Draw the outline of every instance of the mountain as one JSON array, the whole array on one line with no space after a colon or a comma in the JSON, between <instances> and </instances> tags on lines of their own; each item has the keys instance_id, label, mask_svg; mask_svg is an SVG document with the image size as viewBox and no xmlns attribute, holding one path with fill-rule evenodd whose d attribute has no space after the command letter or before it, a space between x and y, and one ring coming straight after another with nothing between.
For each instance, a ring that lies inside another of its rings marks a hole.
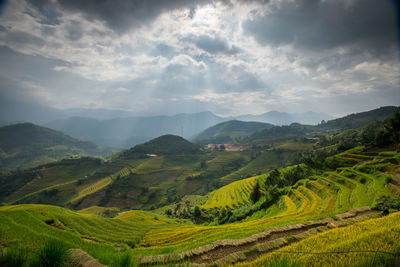
<instances>
[{"instance_id":1,"label":"mountain","mask_svg":"<svg viewBox=\"0 0 400 267\"><path fill-rule=\"evenodd\" d=\"M312 125L320 123L322 120L326 120L333 119L333 117L329 115L322 113L311 112L299 113L291 113L275 111L272 111L258 115L241 115L236 117L237 120L248 121L254 121L270 123L276 125L288 125L292 123L296 123L307 124Z\"/></svg>"},{"instance_id":2,"label":"mountain","mask_svg":"<svg viewBox=\"0 0 400 267\"><path fill-rule=\"evenodd\" d=\"M393 106L387 106L376 109L369 111L351 114L344 117L332 120L322 123L318 125L304 125L297 123L293 123L288 126L278 126L258 132L252 135L252 139L268 139L295 136L301 136L317 134L327 134L338 133L345 130L351 129L355 129L366 125L374 121L379 120L383 120L387 118L396 112L397 107Z\"/></svg>"},{"instance_id":3,"label":"mountain","mask_svg":"<svg viewBox=\"0 0 400 267\"><path fill-rule=\"evenodd\" d=\"M67 157L82 155L106 156L116 151L109 148L101 148L90 142L83 142L56 131L29 123L23 123L0 127L0 169L9 169L31 167L41 164L58 160Z\"/></svg>"},{"instance_id":4,"label":"mountain","mask_svg":"<svg viewBox=\"0 0 400 267\"><path fill-rule=\"evenodd\" d=\"M198 134L191 139L196 143L204 145L204 144L217 143L231 142L236 139L245 137L249 136L254 133L262 130L272 128L274 125L266 123L256 122L247 122L235 120L231 120L229 121L220 123L207 129Z\"/></svg>"},{"instance_id":5,"label":"mountain","mask_svg":"<svg viewBox=\"0 0 400 267\"><path fill-rule=\"evenodd\" d=\"M78 117L74 117L63 120L54 121L45 125L48 127L63 132L75 138L94 142L100 145L106 145L116 147L129 148L135 145L152 139L162 135L169 134L179 135L185 138L188 138L198 133L211 126L226 120L225 118L219 117L210 112L203 112L191 114L180 114L173 116L134 117L124 118L119 118L108 120L100 120Z\"/></svg>"}]
</instances>

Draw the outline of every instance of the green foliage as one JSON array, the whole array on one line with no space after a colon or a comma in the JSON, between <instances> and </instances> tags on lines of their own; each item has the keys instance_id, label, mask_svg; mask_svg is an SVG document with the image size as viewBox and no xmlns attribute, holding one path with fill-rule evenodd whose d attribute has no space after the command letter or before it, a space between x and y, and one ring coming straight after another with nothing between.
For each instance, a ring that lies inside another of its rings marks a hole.
<instances>
[{"instance_id":1,"label":"green foliage","mask_svg":"<svg viewBox=\"0 0 400 267\"><path fill-rule=\"evenodd\" d=\"M386 175L381 175L381 177L379 178L384 179L386 185L387 184L393 182L393 175L389 174L384 174Z\"/></svg>"},{"instance_id":2,"label":"green foliage","mask_svg":"<svg viewBox=\"0 0 400 267\"><path fill-rule=\"evenodd\" d=\"M255 185L254 184L253 189L250 195L250 198L253 203L257 202L260 199L261 195L260 186L258 180Z\"/></svg>"},{"instance_id":3,"label":"green foliage","mask_svg":"<svg viewBox=\"0 0 400 267\"><path fill-rule=\"evenodd\" d=\"M339 184L344 184L345 181L344 178L338 177L336 178L336 182L341 183Z\"/></svg>"},{"instance_id":4,"label":"green foliage","mask_svg":"<svg viewBox=\"0 0 400 267\"><path fill-rule=\"evenodd\" d=\"M32 266L37 267L53 267L66 266L66 262L68 254L68 246L64 243L58 240L53 239L51 240L50 240L45 244L43 248L41 248L37 254L37 256L32 265Z\"/></svg>"},{"instance_id":5,"label":"green foliage","mask_svg":"<svg viewBox=\"0 0 400 267\"><path fill-rule=\"evenodd\" d=\"M400 199L391 197L389 196L383 196L374 201L373 205L372 203L372 208L377 210L384 211L382 210L386 207L390 209L396 209L396 210L400 209Z\"/></svg>"},{"instance_id":6,"label":"green foliage","mask_svg":"<svg viewBox=\"0 0 400 267\"><path fill-rule=\"evenodd\" d=\"M119 263L119 267L125 267L136 266L135 262L134 261L131 253L129 252L125 252L120 255Z\"/></svg>"},{"instance_id":7,"label":"green foliage","mask_svg":"<svg viewBox=\"0 0 400 267\"><path fill-rule=\"evenodd\" d=\"M361 177L360 176L359 181L361 184L365 184L367 180L365 177Z\"/></svg>"},{"instance_id":8,"label":"green foliage","mask_svg":"<svg viewBox=\"0 0 400 267\"><path fill-rule=\"evenodd\" d=\"M20 267L26 266L28 258L27 257L27 252L21 249L17 248L8 248L5 254L1 259L0 257L0 265L4 264L5 266Z\"/></svg>"}]
</instances>

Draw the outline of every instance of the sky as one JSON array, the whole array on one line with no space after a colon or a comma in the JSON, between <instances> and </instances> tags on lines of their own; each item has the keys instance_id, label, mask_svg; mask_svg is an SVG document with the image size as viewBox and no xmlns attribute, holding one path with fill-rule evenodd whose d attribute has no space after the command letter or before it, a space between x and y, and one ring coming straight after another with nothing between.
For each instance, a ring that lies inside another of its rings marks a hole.
<instances>
[{"instance_id":1,"label":"sky","mask_svg":"<svg viewBox=\"0 0 400 267\"><path fill-rule=\"evenodd\" d=\"M0 1L0 100L28 102L58 108L121 109L140 114L158 115L210 111L223 116L234 116L242 114L259 114L274 110L290 112L318 112L339 116L354 112L364 111L387 105L400 105L399 73L398 8L397 1L373 0L272 0L266 1L234 0L16 0L12 1Z\"/></svg>"}]
</instances>

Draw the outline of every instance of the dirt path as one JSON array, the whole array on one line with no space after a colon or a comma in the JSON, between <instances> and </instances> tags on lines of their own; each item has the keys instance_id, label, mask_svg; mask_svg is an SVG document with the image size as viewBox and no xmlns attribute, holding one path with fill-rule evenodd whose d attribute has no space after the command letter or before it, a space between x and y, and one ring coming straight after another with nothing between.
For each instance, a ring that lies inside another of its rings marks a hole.
<instances>
[{"instance_id":1,"label":"dirt path","mask_svg":"<svg viewBox=\"0 0 400 267\"><path fill-rule=\"evenodd\" d=\"M334 216L336 221L332 218L328 218L318 221L311 221L304 223L272 228L268 228L264 231L242 239L217 241L202 247L176 254L147 256L138 258L140 266L151 266L168 262L173 263L183 262L189 261L191 266L207 266L212 264L220 266L243 261L251 261L271 251L290 244L299 240L315 234L335 227L332 223L341 226L348 225L358 221L364 220L376 215L378 213L373 211L368 207L354 208L345 213Z\"/></svg>"}]
</instances>

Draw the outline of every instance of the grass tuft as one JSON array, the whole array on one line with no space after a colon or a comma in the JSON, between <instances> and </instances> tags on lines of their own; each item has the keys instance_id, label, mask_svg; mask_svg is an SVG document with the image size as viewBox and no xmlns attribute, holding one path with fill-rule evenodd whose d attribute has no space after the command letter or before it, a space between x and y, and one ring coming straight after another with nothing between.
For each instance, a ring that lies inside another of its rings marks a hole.
<instances>
[{"instance_id":1,"label":"grass tuft","mask_svg":"<svg viewBox=\"0 0 400 267\"><path fill-rule=\"evenodd\" d=\"M65 266L68 255L68 246L64 243L60 241L52 239L46 243L42 249L40 249L38 253L35 261L33 262L32 267L54 267Z\"/></svg>"}]
</instances>

